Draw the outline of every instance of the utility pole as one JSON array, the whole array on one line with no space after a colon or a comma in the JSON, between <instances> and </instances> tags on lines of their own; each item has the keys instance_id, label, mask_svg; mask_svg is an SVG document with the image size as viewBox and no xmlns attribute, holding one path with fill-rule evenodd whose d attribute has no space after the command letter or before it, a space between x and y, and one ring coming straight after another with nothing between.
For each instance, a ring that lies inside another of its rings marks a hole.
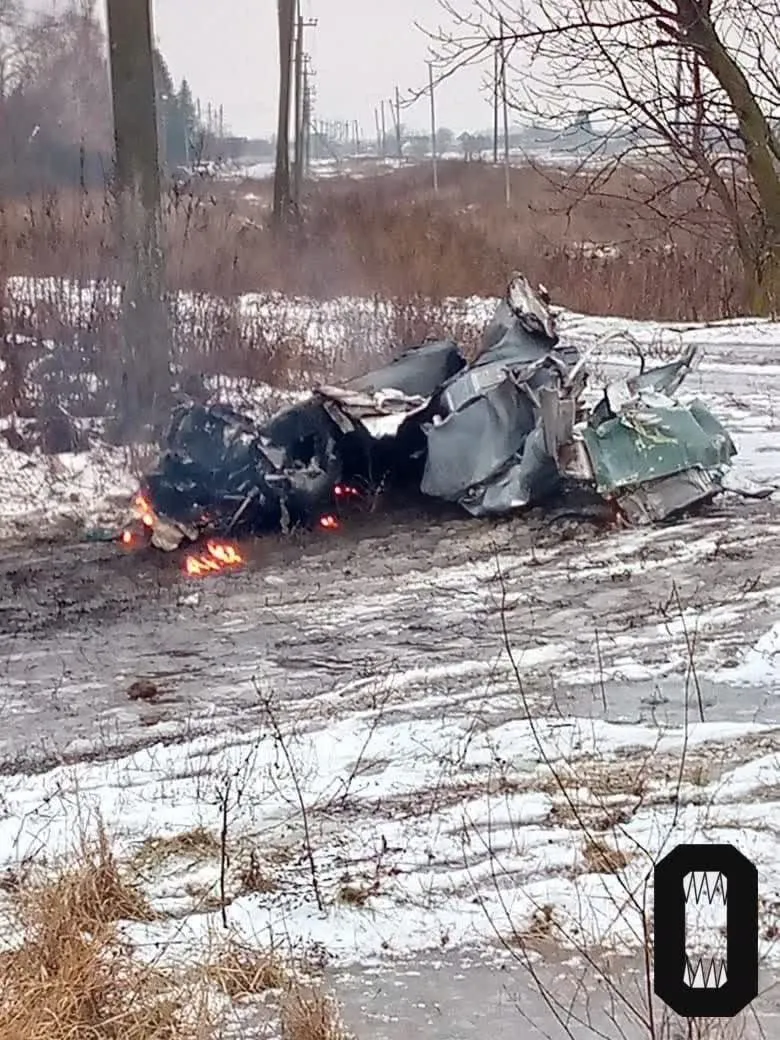
<instances>
[{"instance_id":1,"label":"utility pole","mask_svg":"<svg viewBox=\"0 0 780 1040\"><path fill-rule=\"evenodd\" d=\"M121 395L118 401L120 425L127 435L137 434L144 426L159 421L171 384L172 345L164 295L163 255L161 245L161 191L150 0L106 0L115 147L115 174L117 251L123 262L122 329L123 339Z\"/></svg>"},{"instance_id":2,"label":"utility pole","mask_svg":"<svg viewBox=\"0 0 780 1040\"><path fill-rule=\"evenodd\" d=\"M308 58L304 50L304 29L317 26L317 19L304 20L300 10L300 0L298 0L296 23L295 50L295 115L293 183L292 201L296 211L300 205L303 176L305 122L304 111L304 84L305 68Z\"/></svg>"},{"instance_id":3,"label":"utility pole","mask_svg":"<svg viewBox=\"0 0 780 1040\"><path fill-rule=\"evenodd\" d=\"M304 120L304 17L301 13L301 0L297 1L297 15L295 21L295 109L294 156L292 162L292 204L296 211L301 202L301 189L304 178L304 143L301 131Z\"/></svg>"},{"instance_id":4,"label":"utility pole","mask_svg":"<svg viewBox=\"0 0 780 1040\"><path fill-rule=\"evenodd\" d=\"M384 160L386 156L387 144L386 125L385 102L383 99L381 105L381 156Z\"/></svg>"},{"instance_id":5,"label":"utility pole","mask_svg":"<svg viewBox=\"0 0 780 1040\"><path fill-rule=\"evenodd\" d=\"M493 113L493 164L498 166L499 132L499 79L500 73L499 50L499 45L497 42L494 47L494 54L493 95L492 99Z\"/></svg>"},{"instance_id":6,"label":"utility pole","mask_svg":"<svg viewBox=\"0 0 780 1040\"><path fill-rule=\"evenodd\" d=\"M311 138L313 89L310 83L310 79L313 75L308 64L304 68L304 109L303 122L304 144L303 161L304 159L304 176L308 177L310 173L311 161Z\"/></svg>"},{"instance_id":7,"label":"utility pole","mask_svg":"<svg viewBox=\"0 0 780 1040\"><path fill-rule=\"evenodd\" d=\"M437 157L436 120L435 101L434 84L433 63L429 62L430 114L431 112L431 145L433 184L434 193L438 193L438 172Z\"/></svg>"},{"instance_id":8,"label":"utility pole","mask_svg":"<svg viewBox=\"0 0 780 1040\"><path fill-rule=\"evenodd\" d=\"M395 87L395 123L397 143L397 151L399 160L403 159L403 149L402 134L400 114L400 92L398 86Z\"/></svg>"},{"instance_id":9,"label":"utility pole","mask_svg":"<svg viewBox=\"0 0 780 1040\"><path fill-rule=\"evenodd\" d=\"M289 218L291 199L289 142L291 89L292 53L295 24L295 0L277 0L278 12L279 58L279 97L273 203L273 220L277 228Z\"/></svg>"},{"instance_id":10,"label":"utility pole","mask_svg":"<svg viewBox=\"0 0 780 1040\"><path fill-rule=\"evenodd\" d=\"M507 88L507 69L504 20L501 16L500 21L501 61L501 88L503 119L504 147L505 191L505 200L507 208L511 208L511 190L509 134Z\"/></svg>"},{"instance_id":11,"label":"utility pole","mask_svg":"<svg viewBox=\"0 0 780 1040\"><path fill-rule=\"evenodd\" d=\"M377 156L381 156L381 132L379 112L378 107L375 106L374 110L376 134L376 148Z\"/></svg>"}]
</instances>

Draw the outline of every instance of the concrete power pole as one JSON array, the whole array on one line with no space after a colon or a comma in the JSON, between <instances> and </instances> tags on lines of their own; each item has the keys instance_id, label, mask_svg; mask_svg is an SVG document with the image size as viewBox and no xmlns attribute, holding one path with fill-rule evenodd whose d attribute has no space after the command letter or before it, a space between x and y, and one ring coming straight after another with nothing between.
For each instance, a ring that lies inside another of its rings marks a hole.
<instances>
[{"instance_id":1,"label":"concrete power pole","mask_svg":"<svg viewBox=\"0 0 780 1040\"><path fill-rule=\"evenodd\" d=\"M403 158L403 152L402 131L400 113L400 92L397 85L395 91L394 112L395 110L395 123L397 143L397 151L399 160Z\"/></svg>"},{"instance_id":2,"label":"concrete power pole","mask_svg":"<svg viewBox=\"0 0 780 1040\"><path fill-rule=\"evenodd\" d=\"M493 91L492 103L493 111L493 162L496 167L498 163L499 145L499 109L500 77L500 62L499 45L497 42L494 47L493 58L494 58Z\"/></svg>"},{"instance_id":3,"label":"concrete power pole","mask_svg":"<svg viewBox=\"0 0 780 1040\"><path fill-rule=\"evenodd\" d=\"M126 434L137 434L146 425L161 420L161 406L170 390L172 349L164 292L163 259L161 245L161 192L150 0L106 0L115 145L115 173L117 250L123 265L123 299L122 308L123 352L119 412L120 425Z\"/></svg>"},{"instance_id":4,"label":"concrete power pole","mask_svg":"<svg viewBox=\"0 0 780 1040\"><path fill-rule=\"evenodd\" d=\"M505 191L505 202L508 209L511 205L510 148L508 114L507 81L507 59L505 39L505 26L503 16L500 21L501 61L501 94L503 121L504 151Z\"/></svg>"},{"instance_id":5,"label":"concrete power pole","mask_svg":"<svg viewBox=\"0 0 780 1040\"><path fill-rule=\"evenodd\" d=\"M278 0L279 62L280 68L278 117L273 202L273 218L275 226L279 227L289 219L291 204L290 159L289 154L292 54L295 25L295 0Z\"/></svg>"},{"instance_id":6,"label":"concrete power pole","mask_svg":"<svg viewBox=\"0 0 780 1040\"><path fill-rule=\"evenodd\" d=\"M303 49L304 21L300 11L300 1L297 5L294 68L295 90L294 94L295 102L294 153L292 202L295 210L298 212L303 178L303 140L302 135L303 113L303 59L304 53Z\"/></svg>"},{"instance_id":7,"label":"concrete power pole","mask_svg":"<svg viewBox=\"0 0 780 1040\"><path fill-rule=\"evenodd\" d=\"M431 116L431 146L433 185L434 192L438 194L438 178L436 117L435 102L434 83L433 64L429 61L430 114Z\"/></svg>"},{"instance_id":8,"label":"concrete power pole","mask_svg":"<svg viewBox=\"0 0 780 1040\"><path fill-rule=\"evenodd\" d=\"M305 114L305 76L308 57L304 50L304 32L306 28L316 27L317 19L304 20L300 12L299 2L296 20L295 53L294 61L295 93L294 163L293 168L293 183L292 200L294 208L298 210L300 203L305 160L304 156L306 127Z\"/></svg>"},{"instance_id":9,"label":"concrete power pole","mask_svg":"<svg viewBox=\"0 0 780 1040\"><path fill-rule=\"evenodd\" d=\"M310 81L313 74L307 62L304 67L304 97L303 120L303 135L304 143L303 154L304 176L309 177L311 164L311 140L313 89Z\"/></svg>"},{"instance_id":10,"label":"concrete power pole","mask_svg":"<svg viewBox=\"0 0 780 1040\"><path fill-rule=\"evenodd\" d=\"M386 157L387 149L386 116L385 111L385 102L384 99L381 103L381 158L383 159Z\"/></svg>"}]
</instances>

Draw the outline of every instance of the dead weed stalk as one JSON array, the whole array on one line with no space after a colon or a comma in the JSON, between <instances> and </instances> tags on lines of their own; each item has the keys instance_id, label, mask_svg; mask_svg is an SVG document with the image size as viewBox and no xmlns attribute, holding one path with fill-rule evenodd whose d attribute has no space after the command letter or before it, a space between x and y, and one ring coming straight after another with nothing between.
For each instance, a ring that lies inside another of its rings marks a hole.
<instances>
[{"instance_id":1,"label":"dead weed stalk","mask_svg":"<svg viewBox=\"0 0 780 1040\"><path fill-rule=\"evenodd\" d=\"M351 1035L344 1026L338 1006L333 998L319 989L296 983L288 989L282 1000L280 1016L280 1040L351 1040Z\"/></svg>"},{"instance_id":2,"label":"dead weed stalk","mask_svg":"<svg viewBox=\"0 0 780 1040\"><path fill-rule=\"evenodd\" d=\"M255 684L256 689L265 716L269 724L275 745L281 754L287 766L294 789L304 834L304 852L309 868L313 892L318 909L321 913L325 908L313 846L309 815L299 775L288 745L288 739L282 728L271 696L265 693Z\"/></svg>"},{"instance_id":3,"label":"dead weed stalk","mask_svg":"<svg viewBox=\"0 0 780 1040\"><path fill-rule=\"evenodd\" d=\"M652 753L644 763L646 778L637 775L630 781L635 807L618 811L608 785L602 785L600 812L595 818L591 808L579 804L576 792L584 783L597 800L600 794L572 763L561 763L552 758L534 717L534 709L528 697L507 624L507 584L497 556L497 577L501 591L500 619L502 642L519 697L523 717L527 720L552 791L565 809L566 823L582 836L581 853L587 871L604 877L604 895L611 903L616 920L630 909L640 921L643 968L634 993L626 983L626 972L612 970L608 958L590 947L577 928L566 929L557 918L553 907L537 905L531 926L523 932L512 925L512 912L503 895L512 878L502 867L489 839L477 833L489 856L496 895L511 927L510 937L498 922L490 921L499 942L527 972L553 1017L569 1037L573 1026L591 1031L594 1036L603 1036L602 1028L591 1018L589 989L594 978L600 979L604 1000L600 1012L607 1015L619 1036L628 1022L650 1040L677 1040L684 1035L691 1040L706 1040L727 1035L720 1024L698 1019L685 1020L682 1033L680 1020L654 999L652 923L647 891L654 864L653 855L627 831L625 824L648 796ZM679 770L672 770L676 789L668 794L676 810L662 845L663 853L669 850L673 829L683 802L681 796L689 744L688 717L689 684L692 688L703 720L703 706L693 658L696 643L686 625L682 603L675 584L669 601L679 613L675 627L682 630L687 654L684 724ZM583 966L581 979L573 977L574 994L559 996L543 977L535 953L539 944L563 939L575 951ZM641 858L648 866L643 882L634 887L622 872L630 862ZM602 702L606 704L601 647L597 638L596 649L601 674ZM729 1023L728 1036L734 1036L734 1029L745 1022Z\"/></svg>"},{"instance_id":4,"label":"dead weed stalk","mask_svg":"<svg viewBox=\"0 0 780 1040\"><path fill-rule=\"evenodd\" d=\"M11 916L19 941L17 947L4 954L0 982L0 1040L186 1040L198 1040L206 1035L205 1005L173 975L140 960L129 942L123 937L119 922L130 917L147 921L152 915L144 898L122 878L105 832L101 829L95 846L81 849L75 863L54 877L40 876L25 883L16 891Z\"/></svg>"},{"instance_id":5,"label":"dead weed stalk","mask_svg":"<svg viewBox=\"0 0 780 1040\"><path fill-rule=\"evenodd\" d=\"M235 1003L272 993L281 1035L288 1040L348 1040L336 1001L274 951L254 946L233 934L221 936L201 960L172 967L166 940L155 944L153 959L144 958L123 927L129 917L148 921L152 915L147 903L122 874L106 831L100 826L95 842L82 842L75 858L56 872L28 871L10 894L14 947L0 954L0 1040L215 1040L222 1035Z\"/></svg>"}]
</instances>

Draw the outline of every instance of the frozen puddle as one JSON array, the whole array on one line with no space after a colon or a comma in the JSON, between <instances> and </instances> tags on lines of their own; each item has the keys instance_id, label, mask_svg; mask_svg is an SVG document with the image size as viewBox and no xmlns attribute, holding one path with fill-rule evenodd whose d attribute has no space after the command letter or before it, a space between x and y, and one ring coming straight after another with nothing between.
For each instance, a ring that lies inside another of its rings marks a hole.
<instances>
[{"instance_id":1,"label":"frozen puddle","mask_svg":"<svg viewBox=\"0 0 780 1040\"><path fill-rule=\"evenodd\" d=\"M441 951L407 960L332 973L333 988L344 1004L344 1019L361 1040L403 1040L416 1035L431 1040L517 1040L517 1036L568 1037L574 1040L647 1040L647 1026L639 1024L638 1015L646 1015L647 1003L644 965L637 959L624 959L602 966L612 970L606 979L576 958L556 955L547 949L528 964L522 952L510 949L490 953ZM747 1014L727 1024L728 1034L752 1040L773 1035L780 1017L780 1003L769 971L760 982L761 995ZM657 1001L655 1008L656 1024L664 1037L671 1018L677 1026L685 1026Z\"/></svg>"}]
</instances>

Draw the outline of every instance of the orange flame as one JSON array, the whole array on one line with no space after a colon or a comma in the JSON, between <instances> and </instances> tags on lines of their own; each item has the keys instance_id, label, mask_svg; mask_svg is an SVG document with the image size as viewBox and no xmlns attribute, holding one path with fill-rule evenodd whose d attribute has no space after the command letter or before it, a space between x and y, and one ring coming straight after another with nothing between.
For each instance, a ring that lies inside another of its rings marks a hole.
<instances>
[{"instance_id":1,"label":"orange flame","mask_svg":"<svg viewBox=\"0 0 780 1040\"><path fill-rule=\"evenodd\" d=\"M122 532L121 539L122 545L128 546L132 545L134 541L134 537L132 531L126 530Z\"/></svg>"},{"instance_id":2,"label":"orange flame","mask_svg":"<svg viewBox=\"0 0 780 1040\"><path fill-rule=\"evenodd\" d=\"M154 512L151 506L142 494L139 492L135 497L133 504L136 512L144 525L150 528L154 526L155 521Z\"/></svg>"},{"instance_id":3,"label":"orange flame","mask_svg":"<svg viewBox=\"0 0 780 1040\"><path fill-rule=\"evenodd\" d=\"M335 496L338 498L354 498L361 497L360 492L356 487L342 484L336 484L334 490Z\"/></svg>"},{"instance_id":4,"label":"orange flame","mask_svg":"<svg viewBox=\"0 0 780 1040\"><path fill-rule=\"evenodd\" d=\"M209 554L222 564L226 566L236 565L242 563L243 559L237 549L232 544L209 541L206 546Z\"/></svg>"},{"instance_id":5,"label":"orange flame","mask_svg":"<svg viewBox=\"0 0 780 1040\"><path fill-rule=\"evenodd\" d=\"M338 520L333 514L327 514L320 517L319 523L322 528L328 530L337 530L341 526Z\"/></svg>"},{"instance_id":6,"label":"orange flame","mask_svg":"<svg viewBox=\"0 0 780 1040\"><path fill-rule=\"evenodd\" d=\"M236 567L244 562L243 558L236 548L232 544L213 541L209 541L206 546L206 551L200 554L191 554L186 557L184 565L186 573L190 576L204 576L211 573L217 573L227 568Z\"/></svg>"}]
</instances>

